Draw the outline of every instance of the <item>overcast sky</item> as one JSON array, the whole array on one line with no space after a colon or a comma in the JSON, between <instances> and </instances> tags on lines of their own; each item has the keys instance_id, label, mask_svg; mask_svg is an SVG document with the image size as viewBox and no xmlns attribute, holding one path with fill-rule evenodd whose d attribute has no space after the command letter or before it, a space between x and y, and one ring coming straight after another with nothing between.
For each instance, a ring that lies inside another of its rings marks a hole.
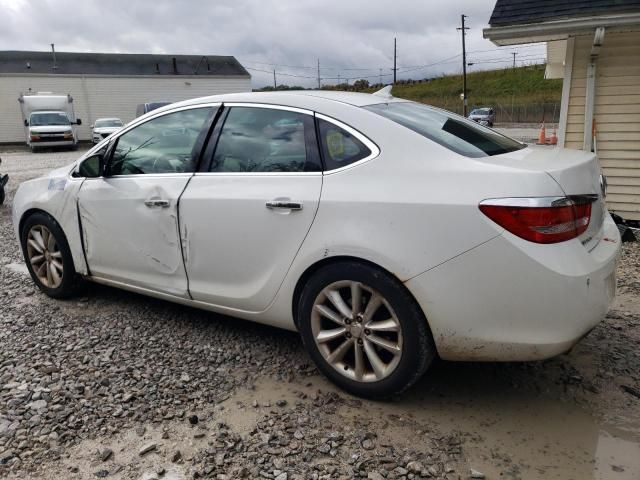
<instances>
[{"instance_id":1,"label":"overcast sky","mask_svg":"<svg viewBox=\"0 0 640 480\"><path fill-rule=\"evenodd\" d=\"M339 79L367 78L371 82L390 82L393 63L393 38L397 37L399 78L424 78L445 73L460 72L462 67L460 34L457 30L462 12L468 16L467 23L470 28L467 38L468 62L475 63L469 70L495 68L511 65L514 50L518 63L539 63L545 56L542 44L499 49L482 38L482 29L486 27L496 0L396 0L392 1L360 0L187 0L171 2L162 0L0 0L1 23L0 48L8 50L49 50L52 42L58 51L75 51L217 55L234 55L251 72L255 88L273 83L273 68L277 71L278 83L311 87L317 84L316 61L320 61L322 83L337 83Z\"/></svg>"}]
</instances>

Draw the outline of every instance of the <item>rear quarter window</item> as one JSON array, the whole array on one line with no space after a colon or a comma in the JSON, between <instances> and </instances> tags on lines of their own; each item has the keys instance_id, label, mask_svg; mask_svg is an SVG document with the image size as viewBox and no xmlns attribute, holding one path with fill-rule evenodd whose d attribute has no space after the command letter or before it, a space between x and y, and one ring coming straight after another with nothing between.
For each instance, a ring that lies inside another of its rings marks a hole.
<instances>
[{"instance_id":1,"label":"rear quarter window","mask_svg":"<svg viewBox=\"0 0 640 480\"><path fill-rule=\"evenodd\" d=\"M411 102L395 102L391 103L370 105L364 108L391 120L459 154L469 157L476 158L503 154L522 149L525 145L496 131L454 114L422 104Z\"/></svg>"},{"instance_id":2,"label":"rear quarter window","mask_svg":"<svg viewBox=\"0 0 640 480\"><path fill-rule=\"evenodd\" d=\"M318 119L318 128L321 148L323 154L324 168L328 171L344 167L364 159L372 155L372 151L361 141L356 136L344 129L334 124L323 119Z\"/></svg>"}]
</instances>

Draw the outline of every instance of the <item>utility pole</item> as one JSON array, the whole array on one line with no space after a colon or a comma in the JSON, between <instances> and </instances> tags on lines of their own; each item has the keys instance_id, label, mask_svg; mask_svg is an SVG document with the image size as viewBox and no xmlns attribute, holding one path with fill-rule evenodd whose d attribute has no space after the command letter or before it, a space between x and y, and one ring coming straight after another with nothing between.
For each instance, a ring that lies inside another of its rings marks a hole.
<instances>
[{"instance_id":1,"label":"utility pole","mask_svg":"<svg viewBox=\"0 0 640 480\"><path fill-rule=\"evenodd\" d=\"M463 116L467 117L467 86L466 69L467 65L466 60L466 47L465 38L466 32L469 28L465 26L465 21L466 15L462 14L461 17L461 27L457 28L457 30L460 30L462 35L462 44L463 78L463 96L462 94L463 102Z\"/></svg>"},{"instance_id":2,"label":"utility pole","mask_svg":"<svg viewBox=\"0 0 640 480\"><path fill-rule=\"evenodd\" d=\"M56 60L55 44L53 43L49 44L51 45L53 58L53 67L51 67L55 70L58 68Z\"/></svg>"},{"instance_id":3,"label":"utility pole","mask_svg":"<svg viewBox=\"0 0 640 480\"><path fill-rule=\"evenodd\" d=\"M275 68L273 71L274 90L278 89L277 88L276 73L276 72Z\"/></svg>"},{"instance_id":4,"label":"utility pole","mask_svg":"<svg viewBox=\"0 0 640 480\"><path fill-rule=\"evenodd\" d=\"M394 57L393 76L393 82L394 86L396 84L397 64L397 40L394 36Z\"/></svg>"},{"instance_id":5,"label":"utility pole","mask_svg":"<svg viewBox=\"0 0 640 480\"><path fill-rule=\"evenodd\" d=\"M318 89L321 89L321 85L320 70L320 61L318 57L317 64L317 75Z\"/></svg>"},{"instance_id":6,"label":"utility pole","mask_svg":"<svg viewBox=\"0 0 640 480\"><path fill-rule=\"evenodd\" d=\"M517 52L512 52L513 58L513 69L517 68L516 67L516 58Z\"/></svg>"}]
</instances>

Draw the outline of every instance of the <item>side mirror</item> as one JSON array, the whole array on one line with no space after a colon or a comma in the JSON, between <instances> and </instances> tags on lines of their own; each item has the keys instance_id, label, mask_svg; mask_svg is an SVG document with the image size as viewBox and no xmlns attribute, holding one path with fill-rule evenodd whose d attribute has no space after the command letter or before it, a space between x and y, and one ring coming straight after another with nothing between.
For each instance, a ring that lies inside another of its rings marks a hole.
<instances>
[{"instance_id":1,"label":"side mirror","mask_svg":"<svg viewBox=\"0 0 640 480\"><path fill-rule=\"evenodd\" d=\"M97 178L103 176L104 172L104 156L101 154L94 154L81 162L75 170L74 175L76 177Z\"/></svg>"},{"instance_id":2,"label":"side mirror","mask_svg":"<svg viewBox=\"0 0 640 480\"><path fill-rule=\"evenodd\" d=\"M25 119L24 122L24 126L29 126L29 123L27 119Z\"/></svg>"},{"instance_id":3,"label":"side mirror","mask_svg":"<svg viewBox=\"0 0 640 480\"><path fill-rule=\"evenodd\" d=\"M93 123L91 126L90 124L90 128L93 129L94 127Z\"/></svg>"},{"instance_id":4,"label":"side mirror","mask_svg":"<svg viewBox=\"0 0 640 480\"><path fill-rule=\"evenodd\" d=\"M79 119L76 119L76 123L78 126L82 125L82 123L81 119L77 118Z\"/></svg>"}]
</instances>

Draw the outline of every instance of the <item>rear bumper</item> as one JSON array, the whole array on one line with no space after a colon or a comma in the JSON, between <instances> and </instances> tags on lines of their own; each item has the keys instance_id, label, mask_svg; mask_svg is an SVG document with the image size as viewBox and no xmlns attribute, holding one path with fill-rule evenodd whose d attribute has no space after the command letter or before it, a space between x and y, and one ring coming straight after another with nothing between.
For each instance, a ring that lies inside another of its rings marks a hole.
<instances>
[{"instance_id":1,"label":"rear bumper","mask_svg":"<svg viewBox=\"0 0 640 480\"><path fill-rule=\"evenodd\" d=\"M615 269L621 245L618 229L607 213L602 232L603 238L593 250L588 251L577 239L553 245L540 245L525 241L506 233L408 281L406 285L421 305L429 322L439 354L445 360L505 361L523 361L544 359L566 352L603 319L615 295Z\"/></svg>"}]
</instances>

